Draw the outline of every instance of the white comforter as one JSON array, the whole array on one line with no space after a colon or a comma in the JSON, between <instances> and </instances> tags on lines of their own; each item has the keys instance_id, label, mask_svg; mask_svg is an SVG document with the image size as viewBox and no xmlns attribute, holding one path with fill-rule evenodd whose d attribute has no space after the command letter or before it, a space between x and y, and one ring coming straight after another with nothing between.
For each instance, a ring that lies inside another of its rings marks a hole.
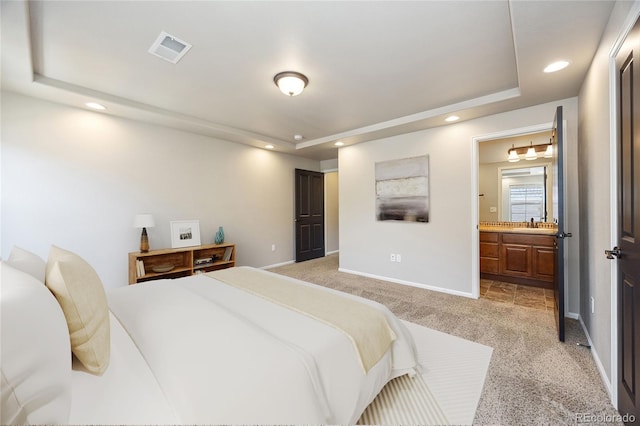
<instances>
[{"instance_id":1,"label":"white comforter","mask_svg":"<svg viewBox=\"0 0 640 426\"><path fill-rule=\"evenodd\" d=\"M388 353L365 375L349 338L333 327L208 277L197 275L183 279L156 281L112 290L108 295L112 317L112 359L108 371L101 377L91 376L79 370L74 372L73 403L70 421L74 423L115 423L300 424L354 423L389 379L414 371L417 365L413 339L405 326L382 305L350 295L343 295L377 307L384 312L397 337ZM314 285L283 277L304 285Z\"/></svg>"}]
</instances>

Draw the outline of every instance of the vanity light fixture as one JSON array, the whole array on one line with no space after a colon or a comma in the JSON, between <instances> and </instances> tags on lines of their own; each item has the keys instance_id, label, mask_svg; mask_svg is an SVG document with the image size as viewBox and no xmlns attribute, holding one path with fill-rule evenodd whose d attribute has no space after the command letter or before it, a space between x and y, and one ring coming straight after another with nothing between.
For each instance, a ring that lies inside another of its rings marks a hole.
<instances>
[{"instance_id":1,"label":"vanity light fixture","mask_svg":"<svg viewBox=\"0 0 640 426\"><path fill-rule=\"evenodd\" d=\"M538 158L535 149L531 144L531 147L529 147L525 156L525 159L530 161L531 160L535 160Z\"/></svg>"},{"instance_id":2,"label":"vanity light fixture","mask_svg":"<svg viewBox=\"0 0 640 426\"><path fill-rule=\"evenodd\" d=\"M530 146L516 147L512 144L512 148L508 149L508 162L516 162L521 160L520 156L524 155L525 160L534 160L538 158L538 153L544 153L544 158L550 158L553 154L553 148L551 143L533 145L531 141Z\"/></svg>"},{"instance_id":3,"label":"vanity light fixture","mask_svg":"<svg viewBox=\"0 0 640 426\"><path fill-rule=\"evenodd\" d=\"M274 82L283 93L288 96L295 96L300 94L304 89L307 85L309 81L307 77L299 72L291 71L285 71L279 73L274 76Z\"/></svg>"},{"instance_id":4,"label":"vanity light fixture","mask_svg":"<svg viewBox=\"0 0 640 426\"><path fill-rule=\"evenodd\" d=\"M520 159L514 145L512 145L512 149L510 150L509 151L508 161L511 162L516 162L520 161Z\"/></svg>"}]
</instances>

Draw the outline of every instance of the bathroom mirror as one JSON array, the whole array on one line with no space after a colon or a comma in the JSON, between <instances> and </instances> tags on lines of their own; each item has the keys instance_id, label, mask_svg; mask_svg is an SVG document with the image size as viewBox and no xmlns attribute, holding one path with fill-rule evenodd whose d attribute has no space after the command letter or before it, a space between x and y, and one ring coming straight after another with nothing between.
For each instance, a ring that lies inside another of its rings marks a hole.
<instances>
[{"instance_id":1,"label":"bathroom mirror","mask_svg":"<svg viewBox=\"0 0 640 426\"><path fill-rule=\"evenodd\" d=\"M522 154L519 162L509 162L507 158L509 149L522 147L548 144L551 136L551 131L501 139L479 142L479 189L479 221L484 222L504 221L509 222L528 222L533 218L535 222L553 221L550 202L550 195L553 187L551 170L552 158L545 158L543 149L539 149L536 160L526 160Z\"/></svg>"}]
</instances>

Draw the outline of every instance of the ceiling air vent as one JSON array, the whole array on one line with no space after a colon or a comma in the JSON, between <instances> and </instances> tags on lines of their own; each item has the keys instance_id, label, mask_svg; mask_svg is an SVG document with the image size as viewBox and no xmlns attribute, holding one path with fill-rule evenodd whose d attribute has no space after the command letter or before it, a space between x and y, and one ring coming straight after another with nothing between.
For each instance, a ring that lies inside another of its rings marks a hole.
<instances>
[{"instance_id":1,"label":"ceiling air vent","mask_svg":"<svg viewBox=\"0 0 640 426\"><path fill-rule=\"evenodd\" d=\"M181 40L163 31L162 31L149 50L150 53L172 63L176 63L188 52L192 45Z\"/></svg>"}]
</instances>

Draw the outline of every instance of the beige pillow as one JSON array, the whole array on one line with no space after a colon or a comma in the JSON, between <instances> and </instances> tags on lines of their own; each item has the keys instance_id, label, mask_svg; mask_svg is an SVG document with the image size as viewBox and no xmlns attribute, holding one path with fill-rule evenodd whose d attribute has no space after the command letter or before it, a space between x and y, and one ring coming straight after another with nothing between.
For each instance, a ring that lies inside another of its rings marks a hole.
<instances>
[{"instance_id":1,"label":"beige pillow","mask_svg":"<svg viewBox=\"0 0 640 426\"><path fill-rule=\"evenodd\" d=\"M100 279L94 269L78 255L52 245L48 258L45 284L55 296L63 310L69 331L72 351L77 358L91 373L102 374L108 366L110 355L110 342L109 313L105 291Z\"/></svg>"}]
</instances>

